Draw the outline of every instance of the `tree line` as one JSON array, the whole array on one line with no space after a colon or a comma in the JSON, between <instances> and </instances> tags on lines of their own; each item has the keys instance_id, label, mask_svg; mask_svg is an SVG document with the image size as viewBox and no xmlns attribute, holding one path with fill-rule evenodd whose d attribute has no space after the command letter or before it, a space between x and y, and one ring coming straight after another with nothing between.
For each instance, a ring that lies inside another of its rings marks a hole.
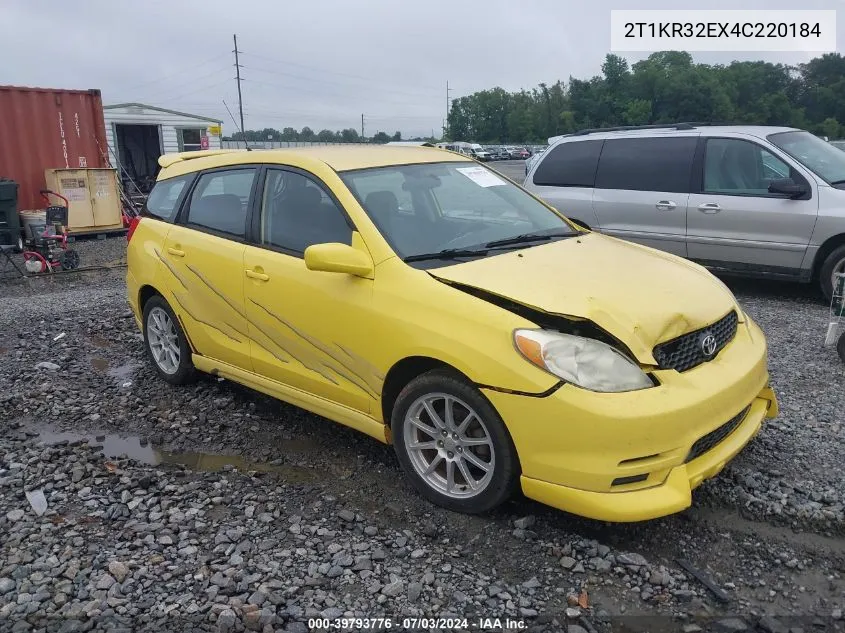
<instances>
[{"instance_id":1,"label":"tree line","mask_svg":"<svg viewBox=\"0 0 845 633\"><path fill-rule=\"evenodd\" d=\"M845 57L837 53L827 54L795 66L758 61L713 65L694 63L689 52L656 52L630 67L624 58L609 53L602 65L602 75L583 80L570 77L568 84L558 81L551 85L544 83L533 89L510 92L498 87L453 100L448 117L447 138L485 143L522 142L545 142L547 138L587 128L681 122L713 122L793 126L835 139L845 135Z\"/></svg>"},{"instance_id":2,"label":"tree line","mask_svg":"<svg viewBox=\"0 0 845 633\"><path fill-rule=\"evenodd\" d=\"M402 141L401 132L397 131L391 136L381 130L368 139L363 139L355 128L349 128L338 131L324 129L316 132L307 126L300 130L290 127L285 127L281 131L273 128L265 128L261 130L247 130L242 133L237 131L231 136L231 140L244 140L254 142L268 141L309 142L354 143L369 142L383 144L392 141Z\"/></svg>"}]
</instances>

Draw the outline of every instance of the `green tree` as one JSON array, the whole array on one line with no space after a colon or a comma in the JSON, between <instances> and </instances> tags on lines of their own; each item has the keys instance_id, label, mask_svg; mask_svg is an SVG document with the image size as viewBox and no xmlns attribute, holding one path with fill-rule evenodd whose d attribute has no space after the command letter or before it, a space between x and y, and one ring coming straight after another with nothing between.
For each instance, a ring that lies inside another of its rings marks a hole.
<instances>
[{"instance_id":1,"label":"green tree","mask_svg":"<svg viewBox=\"0 0 845 633\"><path fill-rule=\"evenodd\" d=\"M337 139L335 132L327 129L322 129L317 135L317 140L321 142L335 142Z\"/></svg>"},{"instance_id":2,"label":"green tree","mask_svg":"<svg viewBox=\"0 0 845 633\"><path fill-rule=\"evenodd\" d=\"M315 141L316 137L315 133L313 131L309 126L304 126L299 134L299 140L305 142L311 142Z\"/></svg>"},{"instance_id":3,"label":"green tree","mask_svg":"<svg viewBox=\"0 0 845 633\"><path fill-rule=\"evenodd\" d=\"M396 131L390 140L394 141L398 141L397 142L402 140L402 136L400 131Z\"/></svg>"},{"instance_id":4,"label":"green tree","mask_svg":"<svg viewBox=\"0 0 845 633\"><path fill-rule=\"evenodd\" d=\"M838 121L835 118L829 117L822 122L818 127L818 131L824 136L828 137L830 139L837 139L840 137L842 128Z\"/></svg>"},{"instance_id":5,"label":"green tree","mask_svg":"<svg viewBox=\"0 0 845 633\"><path fill-rule=\"evenodd\" d=\"M390 141L389 135L382 131L378 131L372 138L372 142L375 143L382 144L386 143Z\"/></svg>"},{"instance_id":6,"label":"green tree","mask_svg":"<svg viewBox=\"0 0 845 633\"><path fill-rule=\"evenodd\" d=\"M348 143L360 142L361 140L358 131L353 128L348 128L340 131L340 141Z\"/></svg>"}]
</instances>

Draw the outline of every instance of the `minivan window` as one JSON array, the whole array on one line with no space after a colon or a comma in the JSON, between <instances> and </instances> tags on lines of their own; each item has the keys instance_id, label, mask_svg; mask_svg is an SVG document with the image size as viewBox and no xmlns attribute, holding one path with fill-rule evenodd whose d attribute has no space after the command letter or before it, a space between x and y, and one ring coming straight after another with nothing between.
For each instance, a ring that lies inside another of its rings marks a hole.
<instances>
[{"instance_id":1,"label":"minivan window","mask_svg":"<svg viewBox=\"0 0 845 633\"><path fill-rule=\"evenodd\" d=\"M832 185L840 185L845 184L845 153L828 143L806 131L792 131L772 134L767 137L770 142L797 160Z\"/></svg>"},{"instance_id":2,"label":"minivan window","mask_svg":"<svg viewBox=\"0 0 845 633\"><path fill-rule=\"evenodd\" d=\"M690 191L691 168L698 139L692 136L660 137L609 139L605 141L599 161L595 182L595 188L606 189L685 193Z\"/></svg>"},{"instance_id":3,"label":"minivan window","mask_svg":"<svg viewBox=\"0 0 845 633\"><path fill-rule=\"evenodd\" d=\"M709 193L723 193L727 194L767 196L770 181L790 177L790 166L759 145L742 139L726 138L710 138L706 141L704 168L703 191Z\"/></svg>"},{"instance_id":4,"label":"minivan window","mask_svg":"<svg viewBox=\"0 0 845 633\"><path fill-rule=\"evenodd\" d=\"M240 238L245 237L246 212L256 172L255 168L204 173L199 179L191 197L187 220L189 224Z\"/></svg>"},{"instance_id":5,"label":"minivan window","mask_svg":"<svg viewBox=\"0 0 845 633\"><path fill-rule=\"evenodd\" d=\"M534 173L533 179L534 185L570 187L588 187L592 188L595 184L596 172L604 140L590 140L588 141L573 141L561 143L546 153Z\"/></svg>"},{"instance_id":6,"label":"minivan window","mask_svg":"<svg viewBox=\"0 0 845 633\"><path fill-rule=\"evenodd\" d=\"M169 221L173 220L176 213L181 195L192 178L194 174L158 181L154 186L146 202L146 210L147 214L158 219Z\"/></svg>"}]
</instances>

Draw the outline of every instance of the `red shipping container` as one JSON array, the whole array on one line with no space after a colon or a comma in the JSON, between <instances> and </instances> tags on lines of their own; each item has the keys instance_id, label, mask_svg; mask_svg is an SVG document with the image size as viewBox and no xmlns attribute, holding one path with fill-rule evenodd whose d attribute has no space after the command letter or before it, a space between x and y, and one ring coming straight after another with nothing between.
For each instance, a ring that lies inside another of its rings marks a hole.
<instances>
[{"instance_id":1,"label":"red shipping container","mask_svg":"<svg viewBox=\"0 0 845 633\"><path fill-rule=\"evenodd\" d=\"M19 183L18 210L45 208L39 193L45 186L45 170L53 168L109 168L101 95L100 90L68 90L5 86L0 86L0 178L12 179Z\"/></svg>"}]
</instances>

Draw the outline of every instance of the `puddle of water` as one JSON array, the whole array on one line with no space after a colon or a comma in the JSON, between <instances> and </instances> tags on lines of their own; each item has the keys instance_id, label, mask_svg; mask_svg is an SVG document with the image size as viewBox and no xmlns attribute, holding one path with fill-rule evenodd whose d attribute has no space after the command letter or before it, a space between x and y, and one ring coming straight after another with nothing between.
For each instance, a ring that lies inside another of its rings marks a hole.
<instances>
[{"instance_id":1,"label":"puddle of water","mask_svg":"<svg viewBox=\"0 0 845 633\"><path fill-rule=\"evenodd\" d=\"M90 335L86 338L96 347L103 348L107 348L112 346L112 342L100 336L96 335Z\"/></svg>"},{"instance_id":2,"label":"puddle of water","mask_svg":"<svg viewBox=\"0 0 845 633\"><path fill-rule=\"evenodd\" d=\"M236 469L242 472L252 471L276 474L288 481L296 483L312 482L316 479L316 472L312 469L291 465L254 462L237 455L228 455L187 452L182 453L162 451L138 436L121 436L114 434L83 434L71 432L65 432L43 427L34 427L27 430L38 434L38 440L45 445L53 445L65 442L87 442L90 446L98 448L105 458L128 457L140 462L154 466L171 464L183 466L196 471L215 472L228 469Z\"/></svg>"},{"instance_id":3,"label":"puddle of water","mask_svg":"<svg viewBox=\"0 0 845 633\"><path fill-rule=\"evenodd\" d=\"M111 368L107 372L109 376L116 378L119 380L125 380L131 377L140 367L139 363L130 362L119 366Z\"/></svg>"},{"instance_id":4,"label":"puddle of water","mask_svg":"<svg viewBox=\"0 0 845 633\"><path fill-rule=\"evenodd\" d=\"M104 372L108 368L109 364L107 360L100 358L92 358L90 361L93 368L100 372Z\"/></svg>"}]
</instances>

